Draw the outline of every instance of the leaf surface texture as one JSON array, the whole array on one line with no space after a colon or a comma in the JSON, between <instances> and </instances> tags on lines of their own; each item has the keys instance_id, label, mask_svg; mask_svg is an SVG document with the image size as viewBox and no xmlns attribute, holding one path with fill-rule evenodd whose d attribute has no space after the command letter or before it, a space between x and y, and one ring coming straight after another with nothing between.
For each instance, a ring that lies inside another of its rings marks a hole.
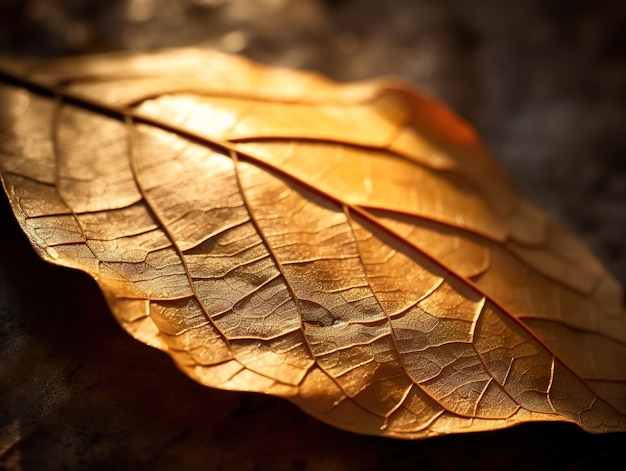
<instances>
[{"instance_id":1,"label":"leaf surface texture","mask_svg":"<svg viewBox=\"0 0 626 471\"><path fill-rule=\"evenodd\" d=\"M86 271L97 280L116 318L135 338L169 353L183 371L201 383L218 388L260 392L285 397L324 422L356 432L405 438L501 428L525 421L550 420L571 421L592 432L626 431L626 319L620 286L580 243L519 197L473 131L449 110L401 81L381 80L341 85L311 73L266 68L243 59L195 48L142 54L130 53L30 63L1 61L0 166L3 184L17 219L39 255L50 262Z\"/></svg>"}]
</instances>

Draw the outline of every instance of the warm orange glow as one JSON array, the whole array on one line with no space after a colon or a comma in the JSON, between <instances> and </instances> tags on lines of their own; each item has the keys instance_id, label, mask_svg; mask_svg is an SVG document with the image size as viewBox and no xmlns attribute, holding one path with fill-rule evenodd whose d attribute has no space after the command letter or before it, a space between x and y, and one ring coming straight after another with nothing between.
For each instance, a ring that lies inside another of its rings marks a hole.
<instances>
[{"instance_id":1,"label":"warm orange glow","mask_svg":"<svg viewBox=\"0 0 626 471\"><path fill-rule=\"evenodd\" d=\"M403 83L383 80L342 86L313 74L268 68L213 52L189 49L159 53L77 58L29 66L27 76L12 62L12 84L0 84L0 174L15 215L40 256L53 263L86 271L98 281L117 319L133 336L170 354L183 371L207 386L272 394L287 398L323 421L355 432L406 438L501 428L527 421L550 420L571 421L592 432L626 431L626 314L621 303L621 288L581 244L516 195L471 128L444 107ZM127 13L139 20L150 13L149 2L136 1Z\"/></svg>"}]
</instances>

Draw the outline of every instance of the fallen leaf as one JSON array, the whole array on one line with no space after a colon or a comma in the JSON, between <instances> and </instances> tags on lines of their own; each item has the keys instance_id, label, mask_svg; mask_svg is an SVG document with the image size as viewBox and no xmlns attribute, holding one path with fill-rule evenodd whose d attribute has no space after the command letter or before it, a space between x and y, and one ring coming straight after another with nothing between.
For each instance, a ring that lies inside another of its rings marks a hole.
<instances>
[{"instance_id":1,"label":"fallen leaf","mask_svg":"<svg viewBox=\"0 0 626 471\"><path fill-rule=\"evenodd\" d=\"M621 287L580 243L519 197L471 128L443 106L399 80L380 80L341 85L310 73L267 68L242 59L196 48L148 53L128 53L27 63L10 60L0 61L0 172L13 212L36 251L49 262L86 271L97 280L117 320L133 337L169 353L183 371L206 386L271 394L289 399L308 413L332 425L360 433L406 438L503 428L525 421L569 421L591 432L626 431L626 320Z\"/></svg>"}]
</instances>

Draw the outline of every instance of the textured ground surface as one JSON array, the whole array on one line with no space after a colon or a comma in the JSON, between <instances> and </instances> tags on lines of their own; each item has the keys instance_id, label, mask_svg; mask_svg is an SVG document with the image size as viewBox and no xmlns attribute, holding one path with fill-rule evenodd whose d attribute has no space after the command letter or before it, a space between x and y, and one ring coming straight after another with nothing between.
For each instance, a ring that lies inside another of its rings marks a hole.
<instances>
[{"instance_id":1,"label":"textured ground surface","mask_svg":"<svg viewBox=\"0 0 626 471\"><path fill-rule=\"evenodd\" d=\"M266 63L315 69L344 81L384 74L403 75L442 99L476 126L523 194L585 240L622 282L626 282L626 166L626 7L615 1L573 1L353 0L184 0L86 1L0 0L0 53L52 57L65 54L199 44L245 54ZM564 424L534 424L498 432L411 442L402 442L348 434L316 423L282 400L210 390L194 384L175 369L167 357L130 339L114 322L93 283L80 274L48 266L38 260L12 220L6 201L2 199L0 217L0 402L0 467L28 469L369 469L565 469L605 468L617 457L624 435L591 436ZM25 438L17 444L6 438L18 433Z\"/></svg>"}]
</instances>

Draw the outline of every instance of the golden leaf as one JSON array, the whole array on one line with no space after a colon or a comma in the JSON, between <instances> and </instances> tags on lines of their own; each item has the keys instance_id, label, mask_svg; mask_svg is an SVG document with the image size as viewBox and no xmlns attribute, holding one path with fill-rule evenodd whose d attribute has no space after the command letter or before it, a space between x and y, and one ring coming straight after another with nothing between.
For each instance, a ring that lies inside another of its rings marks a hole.
<instances>
[{"instance_id":1,"label":"golden leaf","mask_svg":"<svg viewBox=\"0 0 626 471\"><path fill-rule=\"evenodd\" d=\"M47 261L85 271L96 279L118 321L133 337L169 353L184 372L207 386L272 394L289 399L311 415L336 426L361 433L407 438L501 428L527 421L570 421L591 432L626 431L626 318L620 286L581 244L519 198L470 127L441 105L398 80L386 80L340 85L310 73L272 69L210 51L187 49L144 54L128 53L31 63L1 62L0 163L2 181L15 215L37 252Z\"/></svg>"}]
</instances>

